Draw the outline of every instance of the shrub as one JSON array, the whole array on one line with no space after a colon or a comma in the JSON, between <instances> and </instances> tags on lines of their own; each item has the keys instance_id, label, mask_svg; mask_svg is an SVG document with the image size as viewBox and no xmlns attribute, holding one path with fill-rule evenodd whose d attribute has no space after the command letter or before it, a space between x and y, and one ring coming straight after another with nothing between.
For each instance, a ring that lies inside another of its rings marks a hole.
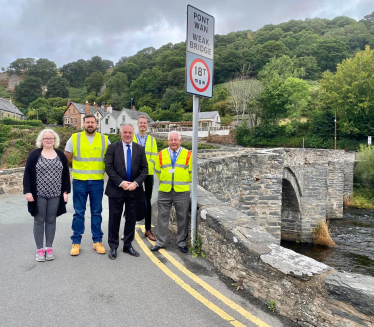
<instances>
[{"instance_id":1,"label":"shrub","mask_svg":"<svg viewBox=\"0 0 374 327\"><path fill-rule=\"evenodd\" d=\"M21 120L10 118L5 118L0 121L0 122L5 125L25 125L37 127L44 127L41 121L37 120Z\"/></svg>"}]
</instances>

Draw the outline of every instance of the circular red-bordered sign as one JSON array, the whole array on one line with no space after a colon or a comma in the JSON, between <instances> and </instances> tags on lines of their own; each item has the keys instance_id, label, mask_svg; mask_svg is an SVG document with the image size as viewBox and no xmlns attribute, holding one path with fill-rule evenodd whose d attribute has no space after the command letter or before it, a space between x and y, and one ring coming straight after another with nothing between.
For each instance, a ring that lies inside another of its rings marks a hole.
<instances>
[{"instance_id":1,"label":"circular red-bordered sign","mask_svg":"<svg viewBox=\"0 0 374 327\"><path fill-rule=\"evenodd\" d=\"M209 87L210 81L210 72L208 67L204 60L197 58L191 63L190 68L190 79L191 83L195 90L196 90L199 92L203 92ZM193 69L197 63L201 63L204 67L205 66L207 74L207 81L205 86L201 88L197 85L195 83L193 75Z\"/></svg>"}]
</instances>

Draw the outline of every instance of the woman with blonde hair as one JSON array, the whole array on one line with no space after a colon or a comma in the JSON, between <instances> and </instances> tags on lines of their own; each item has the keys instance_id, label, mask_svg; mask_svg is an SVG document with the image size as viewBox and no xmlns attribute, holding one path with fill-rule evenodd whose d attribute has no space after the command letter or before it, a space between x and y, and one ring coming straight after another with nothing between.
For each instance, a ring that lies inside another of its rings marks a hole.
<instances>
[{"instance_id":1,"label":"woman with blonde hair","mask_svg":"<svg viewBox=\"0 0 374 327\"><path fill-rule=\"evenodd\" d=\"M55 148L59 148L60 139L57 133L51 129L43 129L39 134L36 141L37 149L33 150L28 157L25 169L23 181L23 192L28 202L28 210L34 218L34 226L33 231L37 249L36 256L36 261L54 260L52 245L55 235L56 225L56 217L66 212L66 205L71 188L70 183L69 169L67 160L63 152ZM43 247L44 239L45 235L45 248Z\"/></svg>"}]
</instances>

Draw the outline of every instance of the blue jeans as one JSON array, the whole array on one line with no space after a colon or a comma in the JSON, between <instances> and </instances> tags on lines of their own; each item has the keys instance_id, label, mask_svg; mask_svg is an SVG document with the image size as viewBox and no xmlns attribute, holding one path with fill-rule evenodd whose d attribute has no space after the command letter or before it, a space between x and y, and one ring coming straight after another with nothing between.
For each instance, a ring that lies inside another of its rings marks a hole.
<instances>
[{"instance_id":1,"label":"blue jeans","mask_svg":"<svg viewBox=\"0 0 374 327\"><path fill-rule=\"evenodd\" d=\"M75 212L73 219L72 226L73 234L71 238L73 244L80 244L85 228L85 214L87 199L88 195L90 198L91 220L91 228L93 243L102 242L103 233L101 228L102 218L101 214L102 212L102 202L104 187L104 180L89 180L85 181L81 180L73 179L73 205Z\"/></svg>"}]
</instances>

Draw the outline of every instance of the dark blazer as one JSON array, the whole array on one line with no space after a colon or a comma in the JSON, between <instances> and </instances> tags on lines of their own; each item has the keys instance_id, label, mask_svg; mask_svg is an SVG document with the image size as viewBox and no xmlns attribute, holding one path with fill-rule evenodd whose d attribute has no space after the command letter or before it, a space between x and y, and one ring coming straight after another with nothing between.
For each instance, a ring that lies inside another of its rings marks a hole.
<instances>
[{"instance_id":1,"label":"dark blazer","mask_svg":"<svg viewBox=\"0 0 374 327\"><path fill-rule=\"evenodd\" d=\"M126 168L123 147L123 142L119 141L109 145L107 150L105 163L105 169L109 179L106 187L105 194L110 197L122 197L125 195L125 191L119 185L126 180ZM134 142L132 144L132 161L130 182L135 182L140 186L128 193L132 196L140 196L140 192L143 192L143 188L142 184L148 174L148 165L144 147Z\"/></svg>"},{"instance_id":2,"label":"dark blazer","mask_svg":"<svg viewBox=\"0 0 374 327\"><path fill-rule=\"evenodd\" d=\"M36 165L42 151L42 148L39 148L32 151L28 157L26 164L23 181L23 194L30 193L33 195L34 201L32 202L28 202L28 210L32 216L36 216L38 212L37 205L37 200L36 177ZM59 150L55 149L55 150L61 161L63 165L61 194L59 206L57 216L59 216L66 213L66 204L63 197L63 192L70 193L71 189L69 168L67 159L63 152Z\"/></svg>"}]
</instances>

